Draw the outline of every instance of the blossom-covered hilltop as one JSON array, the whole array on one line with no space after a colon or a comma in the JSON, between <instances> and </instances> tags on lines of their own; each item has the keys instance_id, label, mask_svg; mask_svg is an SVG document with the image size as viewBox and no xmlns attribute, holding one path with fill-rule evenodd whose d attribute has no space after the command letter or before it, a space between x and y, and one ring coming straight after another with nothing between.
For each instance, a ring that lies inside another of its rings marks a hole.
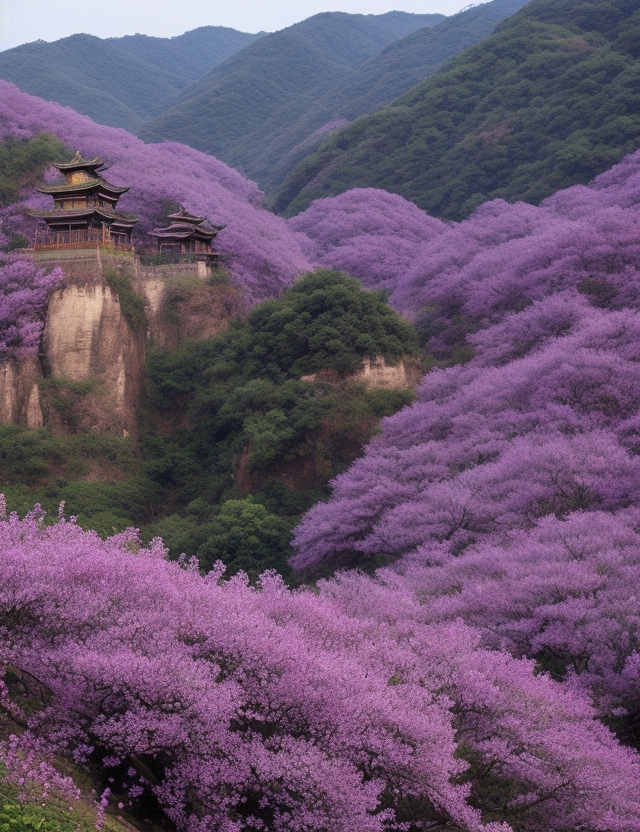
<instances>
[{"instance_id":1,"label":"blossom-covered hilltop","mask_svg":"<svg viewBox=\"0 0 640 832\"><path fill-rule=\"evenodd\" d=\"M357 617L433 622L461 617L479 629L486 645L538 659L542 668L591 693L600 707L635 735L640 708L639 667L640 619L634 589L640 581L640 544L637 509L640 498L640 440L640 153L636 153L586 187L578 186L556 194L539 207L495 201L482 206L464 223L437 226L425 242L412 244L410 268L390 268L385 284L395 307L417 321L431 353L446 363L465 356L467 363L431 372L421 385L418 402L385 421L383 433L335 484L331 500L312 509L297 530L295 566L310 568L324 562L365 565L391 559L397 564L379 572L376 581L350 575L328 588ZM326 224L335 204L348 195L317 203L294 222L301 229L312 215ZM324 230L316 236L316 256L335 262L343 251ZM368 231L364 223L348 245L363 250ZM366 254L360 255L359 268L366 272Z\"/></svg>"}]
</instances>

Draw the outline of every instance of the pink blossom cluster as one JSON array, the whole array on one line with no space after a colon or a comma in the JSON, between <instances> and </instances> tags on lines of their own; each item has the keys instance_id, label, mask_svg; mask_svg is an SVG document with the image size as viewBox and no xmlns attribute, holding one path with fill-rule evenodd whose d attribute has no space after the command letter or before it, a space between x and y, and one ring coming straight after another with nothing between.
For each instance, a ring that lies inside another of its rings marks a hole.
<instances>
[{"instance_id":1,"label":"pink blossom cluster","mask_svg":"<svg viewBox=\"0 0 640 832\"><path fill-rule=\"evenodd\" d=\"M8 358L22 359L37 355L43 330L46 305L53 289L61 283L64 277L61 268L49 269L37 268L32 259L24 255L10 253L0 254L0 360Z\"/></svg>"},{"instance_id":2,"label":"pink blossom cluster","mask_svg":"<svg viewBox=\"0 0 640 832\"><path fill-rule=\"evenodd\" d=\"M409 829L416 819L476 832L511 832L509 823L484 821L477 806L487 801L497 815L518 817L518 830L588 829L621 832L640 830L640 758L617 743L582 695L533 672L533 663L483 648L476 633L459 621L426 622L400 617L394 604L386 621L344 611L343 599L287 589L276 575L265 574L255 589L241 576L222 582L219 568L203 578L197 570L166 561L159 540L144 549L131 531L105 540L67 521L46 527L38 510L21 521L15 515L0 523L0 633L4 665L12 664L48 691L46 708L32 716L29 728L61 753L94 748L93 756L134 776L139 765L154 775L150 787L177 828L191 831L252 829L369 832Z\"/></svg>"}]
</instances>

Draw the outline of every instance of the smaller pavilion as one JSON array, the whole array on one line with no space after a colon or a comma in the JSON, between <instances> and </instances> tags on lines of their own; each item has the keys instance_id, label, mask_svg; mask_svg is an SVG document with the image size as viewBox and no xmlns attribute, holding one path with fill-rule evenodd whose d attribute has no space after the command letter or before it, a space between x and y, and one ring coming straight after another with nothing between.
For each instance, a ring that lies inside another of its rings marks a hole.
<instances>
[{"instance_id":1,"label":"smaller pavilion","mask_svg":"<svg viewBox=\"0 0 640 832\"><path fill-rule=\"evenodd\" d=\"M157 254L179 260L184 259L204 260L208 265L215 265L219 258L219 253L212 250L212 242L219 232L227 226L223 225L213 225L207 218L192 216L182 208L179 212L168 216L170 223L167 227L154 229L150 234L157 239Z\"/></svg>"},{"instance_id":2,"label":"smaller pavilion","mask_svg":"<svg viewBox=\"0 0 640 832\"><path fill-rule=\"evenodd\" d=\"M101 159L84 160L79 151L69 163L53 165L64 175L64 181L42 186L36 190L54 197L54 210L30 211L31 215L45 221L44 233L36 233L35 249L80 248L89 245L105 245L116 248L132 250L132 231L138 220L135 216L117 212L117 201L129 188L116 187L107 182L99 173L105 165Z\"/></svg>"}]
</instances>

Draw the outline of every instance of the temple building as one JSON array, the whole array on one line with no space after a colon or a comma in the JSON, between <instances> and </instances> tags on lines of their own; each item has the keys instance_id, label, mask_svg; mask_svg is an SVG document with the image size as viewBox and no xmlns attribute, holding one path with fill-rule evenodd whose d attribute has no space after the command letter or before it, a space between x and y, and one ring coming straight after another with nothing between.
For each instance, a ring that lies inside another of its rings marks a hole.
<instances>
[{"instance_id":1,"label":"temple building","mask_svg":"<svg viewBox=\"0 0 640 832\"><path fill-rule=\"evenodd\" d=\"M157 251L159 255L177 259L184 259L205 260L208 265L215 265L219 257L218 253L212 250L212 242L219 232L227 226L212 225L207 218L193 216L182 210L177 213L169 215L170 224L164 228L157 228L150 232L157 240Z\"/></svg>"},{"instance_id":2,"label":"temple building","mask_svg":"<svg viewBox=\"0 0 640 832\"><path fill-rule=\"evenodd\" d=\"M36 230L35 249L81 248L90 245L103 245L111 248L132 250L132 231L138 220L135 216L118 212L117 205L119 198L130 189L117 187L108 183L99 173L104 166L102 159L84 160L78 150L74 159L67 163L54 165L64 176L64 181L37 188L40 192L52 196L54 201L54 209L46 211L29 211L31 215L44 221L44 228Z\"/></svg>"}]
</instances>

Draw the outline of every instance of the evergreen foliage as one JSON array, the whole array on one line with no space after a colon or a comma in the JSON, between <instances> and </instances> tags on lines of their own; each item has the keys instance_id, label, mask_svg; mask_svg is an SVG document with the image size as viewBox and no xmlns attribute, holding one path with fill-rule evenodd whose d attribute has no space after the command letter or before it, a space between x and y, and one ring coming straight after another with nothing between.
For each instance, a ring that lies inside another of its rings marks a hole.
<instances>
[{"instance_id":1,"label":"evergreen foliage","mask_svg":"<svg viewBox=\"0 0 640 832\"><path fill-rule=\"evenodd\" d=\"M232 153L236 145L251 135L255 143L264 138L265 124L271 118L270 133L288 124L287 109L306 93L315 97L330 83L340 83L350 72L390 43L425 25L433 25L443 19L442 15L419 15L395 12L379 15L354 15L337 12L324 12L265 37L244 49L211 72L183 94L178 102L140 129L139 134L145 141L175 140L212 154L226 162L239 161Z\"/></svg>"},{"instance_id":2,"label":"evergreen foliage","mask_svg":"<svg viewBox=\"0 0 640 832\"><path fill-rule=\"evenodd\" d=\"M636 4L625 0L533 0L484 41L460 54L447 69L421 84L375 115L364 117L330 137L315 154L303 161L283 184L273 202L274 210L291 215L303 210L315 198L337 194L354 187L373 186L401 194L436 216L459 219L490 198L537 202L560 188L586 182L640 146L640 95L638 91L640 19Z\"/></svg>"},{"instance_id":3,"label":"evergreen foliage","mask_svg":"<svg viewBox=\"0 0 640 832\"><path fill-rule=\"evenodd\" d=\"M82 527L94 529L104 535L123 530L129 526L149 522L152 518L151 507L159 496L158 486L143 472L141 456L134 443L122 437L89 433L57 436L47 429L32 430L20 425L0 425L0 480L14 510L24 516L37 501L54 517L61 501L66 501L68 512L77 517ZM45 384L42 394L45 404L57 395L63 407L70 407L69 399L63 395L69 389L69 381L63 386L56 379Z\"/></svg>"},{"instance_id":4,"label":"evergreen foliage","mask_svg":"<svg viewBox=\"0 0 640 832\"><path fill-rule=\"evenodd\" d=\"M100 123L135 131L146 120L162 111L174 96L230 56L261 36L222 27L203 27L174 38L156 38L138 35L103 40L92 35L78 34L50 43L38 40L0 53L0 78L10 81L26 92L67 105Z\"/></svg>"},{"instance_id":5,"label":"evergreen foliage","mask_svg":"<svg viewBox=\"0 0 640 832\"><path fill-rule=\"evenodd\" d=\"M365 292L357 280L336 272L322 270L299 279L283 298L266 301L250 313L248 320L250 339L245 348L245 362L261 375L273 379L285 374L295 376L313 373L321 369L332 370L343 376L356 371L363 358L374 358L380 354L393 364L404 355L416 355L417 341L413 327L398 316L388 305L382 293Z\"/></svg>"},{"instance_id":6,"label":"evergreen foliage","mask_svg":"<svg viewBox=\"0 0 640 832\"><path fill-rule=\"evenodd\" d=\"M491 0L451 16L434 25L427 25L391 43L359 66L350 70L324 90L315 89L300 96L283 111L278 112L229 150L228 162L243 169L269 195L275 192L295 165L318 148L328 133L363 115L374 111L387 104L439 70L445 62L467 47L489 36L498 23L521 8L527 0Z\"/></svg>"},{"instance_id":7,"label":"evergreen foliage","mask_svg":"<svg viewBox=\"0 0 640 832\"><path fill-rule=\"evenodd\" d=\"M62 161L68 156L68 152L63 144L51 134L45 133L40 133L29 139L8 138L0 143L0 204L7 204L16 201L20 194L21 189L29 185L33 186L41 176L43 171L54 161Z\"/></svg>"},{"instance_id":8,"label":"evergreen foliage","mask_svg":"<svg viewBox=\"0 0 640 832\"><path fill-rule=\"evenodd\" d=\"M167 437L149 432L144 441L147 474L165 491L165 500L173 500L183 515L153 525L145 534L162 534L177 555L176 545L210 566L218 556L234 571L242 567L254 577L267 565L287 574L288 532L302 510L323 495L327 480L351 461L376 428L379 419L394 412L413 398L409 390L369 390L361 383L338 380L357 369L363 358L381 355L391 361L418 352L414 329L389 308L379 293L364 292L356 280L334 272L321 271L301 278L290 291L253 309L246 323L235 322L226 333L209 341L186 343L173 352L151 351L148 362L150 409L159 415L187 411L189 426ZM311 384L300 376L321 370L333 371L337 380ZM255 493L257 502L237 501L243 490ZM242 517L237 533L229 530L230 517ZM230 541L237 539L242 545L234 557Z\"/></svg>"},{"instance_id":9,"label":"evergreen foliage","mask_svg":"<svg viewBox=\"0 0 640 832\"><path fill-rule=\"evenodd\" d=\"M116 269L112 267L105 267L103 274L110 288L117 294L121 310L124 316L135 331L145 333L147 323L145 309L145 301L134 291L131 281L131 275L124 269Z\"/></svg>"}]
</instances>

